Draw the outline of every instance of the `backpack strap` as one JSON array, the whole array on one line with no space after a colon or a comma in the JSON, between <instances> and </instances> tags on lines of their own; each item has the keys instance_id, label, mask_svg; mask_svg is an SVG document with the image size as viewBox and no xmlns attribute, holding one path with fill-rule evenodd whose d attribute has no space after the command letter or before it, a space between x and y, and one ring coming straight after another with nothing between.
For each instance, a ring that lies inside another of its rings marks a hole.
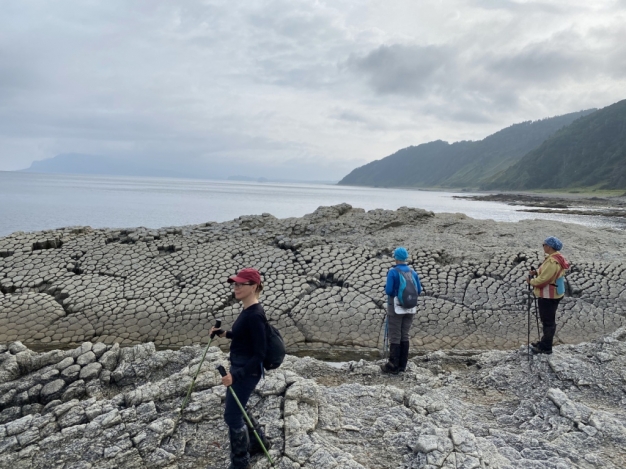
<instances>
[{"instance_id":1,"label":"backpack strap","mask_svg":"<svg viewBox=\"0 0 626 469\"><path fill-rule=\"evenodd\" d=\"M554 285L554 282L561 276L565 269L561 267L553 277L549 280L539 285L535 285L535 287L541 289L548 285Z\"/></svg>"},{"instance_id":2,"label":"backpack strap","mask_svg":"<svg viewBox=\"0 0 626 469\"><path fill-rule=\"evenodd\" d=\"M404 272L397 267L399 266L395 266L391 268L396 271L401 277ZM409 272L407 272L412 274L413 271L414 270L409 267Z\"/></svg>"},{"instance_id":3,"label":"backpack strap","mask_svg":"<svg viewBox=\"0 0 626 469\"><path fill-rule=\"evenodd\" d=\"M396 271L398 275L398 277L401 277L402 275L402 270L399 269L399 265L398 267L397 265L392 267L392 270ZM399 279L398 280L399 282Z\"/></svg>"},{"instance_id":4,"label":"backpack strap","mask_svg":"<svg viewBox=\"0 0 626 469\"><path fill-rule=\"evenodd\" d=\"M557 271L556 275L551 279L550 284L554 285L557 279L560 278L563 273L564 273L565 269L562 268L558 271Z\"/></svg>"}]
</instances>

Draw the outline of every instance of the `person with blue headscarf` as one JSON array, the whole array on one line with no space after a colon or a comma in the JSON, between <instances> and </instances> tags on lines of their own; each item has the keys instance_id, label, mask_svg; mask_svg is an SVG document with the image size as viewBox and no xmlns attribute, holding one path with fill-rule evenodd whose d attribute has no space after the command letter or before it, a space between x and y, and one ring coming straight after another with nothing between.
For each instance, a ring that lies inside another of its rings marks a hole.
<instances>
[{"instance_id":1,"label":"person with blue headscarf","mask_svg":"<svg viewBox=\"0 0 626 469\"><path fill-rule=\"evenodd\" d=\"M565 289L565 272L569 267L569 263L560 252L564 244L557 238L552 236L545 239L542 246L546 258L539 269L530 271L531 277L527 277L527 281L533 288L534 294L537 298L539 313L543 327L543 335L541 340L532 344L532 349L534 353L552 354L553 339L556 331L556 313L560 300L564 297Z\"/></svg>"},{"instance_id":2,"label":"person with blue headscarf","mask_svg":"<svg viewBox=\"0 0 626 469\"><path fill-rule=\"evenodd\" d=\"M407 249L403 247L398 247L394 251L395 266L390 269L387 275L385 290L388 297L387 316L389 341L390 345L388 362L381 366L382 372L395 374L405 371L408 360L409 348L409 332L417 307L417 296L423 291L418 274L407 265L409 255Z\"/></svg>"}]
</instances>

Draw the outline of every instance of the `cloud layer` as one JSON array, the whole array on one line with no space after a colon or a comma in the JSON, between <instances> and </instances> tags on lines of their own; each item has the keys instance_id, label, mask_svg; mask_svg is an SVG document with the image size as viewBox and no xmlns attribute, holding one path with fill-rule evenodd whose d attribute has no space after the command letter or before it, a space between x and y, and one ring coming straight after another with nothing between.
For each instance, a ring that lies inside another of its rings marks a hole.
<instances>
[{"instance_id":1,"label":"cloud layer","mask_svg":"<svg viewBox=\"0 0 626 469\"><path fill-rule=\"evenodd\" d=\"M273 0L238 3L223 1L84 1L6 0L0 18L0 170L24 169L33 161L64 153L78 153L130 158L180 161L195 160L233 174L337 180L355 166L387 155L400 148L433 140L479 139L510 124L613 103L626 97L626 4L622 1L593 2L476 0L444 2L407 0L391 2Z\"/></svg>"}]
</instances>

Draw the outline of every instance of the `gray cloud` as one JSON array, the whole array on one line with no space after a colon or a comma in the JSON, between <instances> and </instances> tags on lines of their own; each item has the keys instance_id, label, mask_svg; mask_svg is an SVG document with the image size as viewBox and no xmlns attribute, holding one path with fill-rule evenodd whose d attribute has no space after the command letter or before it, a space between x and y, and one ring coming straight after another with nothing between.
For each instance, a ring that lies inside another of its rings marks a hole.
<instances>
[{"instance_id":1,"label":"gray cloud","mask_svg":"<svg viewBox=\"0 0 626 469\"><path fill-rule=\"evenodd\" d=\"M626 89L626 32L623 1L572 5L561 0L535 2L459 0L449 2L400 0L393 8L381 0L363 3L350 1L260 0L236 4L223 0L139 1L49 2L45 0L5 0L0 25L0 170L18 169L61 153L77 153L125 158L204 161L207 167L250 168L250 172L323 173L335 180L356 165L385 156L402 147L431 140L478 139L515 122L605 105L624 98L621 90Z\"/></svg>"},{"instance_id":2,"label":"gray cloud","mask_svg":"<svg viewBox=\"0 0 626 469\"><path fill-rule=\"evenodd\" d=\"M474 6L490 10L497 10L510 11L520 13L535 13L537 12L553 14L571 14L572 11L579 9L576 5L571 2L533 1L498 0L476 0L471 2Z\"/></svg>"},{"instance_id":3,"label":"gray cloud","mask_svg":"<svg viewBox=\"0 0 626 469\"><path fill-rule=\"evenodd\" d=\"M383 45L361 58L352 56L348 60L348 67L367 76L376 92L383 94L407 94L420 96L433 91L441 81L448 81L446 77L456 72L453 53L447 46L408 46L395 44L390 46Z\"/></svg>"},{"instance_id":4,"label":"gray cloud","mask_svg":"<svg viewBox=\"0 0 626 469\"><path fill-rule=\"evenodd\" d=\"M345 64L355 77L363 78L379 96L396 95L408 99L423 112L456 121L493 123L504 113L513 113L527 107L535 92L539 97L549 93L562 98L568 88L572 88L571 101L577 100L572 83L591 87L600 80L610 87L625 80L626 54L626 28L619 23L605 28L591 28L583 33L572 28L561 29L546 37L539 36L524 44L507 41L484 48L482 35L472 31L447 44L435 45L402 44L382 45L361 56L352 55ZM614 94L615 101L624 98L618 94Z\"/></svg>"}]
</instances>

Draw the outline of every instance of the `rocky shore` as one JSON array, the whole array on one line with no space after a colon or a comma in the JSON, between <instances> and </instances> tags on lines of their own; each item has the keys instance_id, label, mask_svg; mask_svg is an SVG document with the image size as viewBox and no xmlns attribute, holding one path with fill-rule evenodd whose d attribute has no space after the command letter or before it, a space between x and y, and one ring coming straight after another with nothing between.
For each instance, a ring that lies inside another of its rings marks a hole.
<instances>
[{"instance_id":1,"label":"rocky shore","mask_svg":"<svg viewBox=\"0 0 626 469\"><path fill-rule=\"evenodd\" d=\"M365 211L345 205L321 208L306 217L280 220L268 214L241 217L230 222L158 229L96 229L77 227L34 233L15 233L0 240L0 468L224 468L228 463L227 431L221 418L225 390L214 367L227 364L226 341L216 339L202 368L192 400L181 418L177 410L200 360L208 330L217 318L228 328L239 311L224 280L242 266L255 266L265 274L264 304L271 321L283 332L290 353L342 360L340 366L289 354L283 367L268 373L250 400L250 412L260 420L273 444L272 454L281 468L485 468L626 468L626 268L626 232L535 220L516 224L471 219L461 214L436 214L411 208ZM375 361L384 339L384 276L392 261L389 253L400 243L410 249L410 264L420 273L425 289L411 333L412 358L405 375L382 376ZM523 280L529 268L540 263L541 240L555 234L565 242L564 253L574 264L567 278L567 294L560 307L555 354L528 359L526 352L527 290ZM268 468L267 461L257 456L254 468Z\"/></svg>"},{"instance_id":2,"label":"rocky shore","mask_svg":"<svg viewBox=\"0 0 626 469\"><path fill-rule=\"evenodd\" d=\"M314 359L289 356L281 368L268 372L249 401L248 410L261 422L272 444L271 455L280 469L376 469L391 468L418 469L626 468L626 327L591 343L557 346L552 356L537 356L529 363L525 350L480 352L438 351L410 359L406 374L382 377L376 363L355 360L336 367ZM0 359L5 373L0 378L0 467L17 469L162 468L225 468L228 464L227 431L221 417L225 392L215 366L227 364L227 356L218 348L211 346L190 402L181 417L178 408L201 359L202 347L196 346L158 352L152 343L123 348L88 342L71 350L35 353L16 341L0 348ZM253 459L254 469L270 467L262 455Z\"/></svg>"},{"instance_id":3,"label":"rocky shore","mask_svg":"<svg viewBox=\"0 0 626 469\"><path fill-rule=\"evenodd\" d=\"M591 197L574 194L543 194L509 193L497 193L472 196L454 196L460 198L474 200L500 202L515 206L527 206L532 208L519 209L521 211L539 213L565 213L571 215L577 215L611 217L626 218L626 194L613 197Z\"/></svg>"}]
</instances>

